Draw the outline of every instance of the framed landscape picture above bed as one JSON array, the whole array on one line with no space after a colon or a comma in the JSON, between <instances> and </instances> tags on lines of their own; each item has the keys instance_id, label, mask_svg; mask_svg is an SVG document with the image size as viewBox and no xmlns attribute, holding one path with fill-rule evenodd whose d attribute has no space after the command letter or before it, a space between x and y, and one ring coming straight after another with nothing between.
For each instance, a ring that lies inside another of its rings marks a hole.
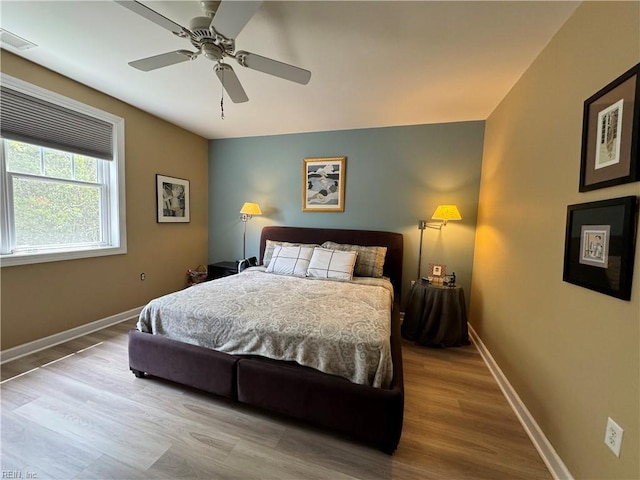
<instances>
[{"instance_id":1,"label":"framed landscape picture above bed","mask_svg":"<svg viewBox=\"0 0 640 480\"><path fill-rule=\"evenodd\" d=\"M640 64L638 64L600 90L584 102L581 165L579 191L583 192L636 181L640 180L640 85L638 77L640 70Z\"/></svg>"},{"instance_id":2,"label":"framed landscape picture above bed","mask_svg":"<svg viewBox=\"0 0 640 480\"><path fill-rule=\"evenodd\" d=\"M165 176L157 174L156 179L157 219L157 223L190 223L189 180Z\"/></svg>"},{"instance_id":3,"label":"framed landscape picture above bed","mask_svg":"<svg viewBox=\"0 0 640 480\"><path fill-rule=\"evenodd\" d=\"M302 210L305 212L344 212L345 173L346 157L325 157L323 158L304 158L303 165Z\"/></svg>"}]
</instances>

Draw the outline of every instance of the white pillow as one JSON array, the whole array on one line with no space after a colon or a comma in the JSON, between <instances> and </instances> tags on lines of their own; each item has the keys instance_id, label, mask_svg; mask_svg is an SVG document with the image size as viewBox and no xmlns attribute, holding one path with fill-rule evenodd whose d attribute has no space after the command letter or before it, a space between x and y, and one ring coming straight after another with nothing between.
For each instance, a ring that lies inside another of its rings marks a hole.
<instances>
[{"instance_id":1,"label":"white pillow","mask_svg":"<svg viewBox=\"0 0 640 480\"><path fill-rule=\"evenodd\" d=\"M335 279L351 281L353 277L353 272L357 256L357 252L353 251L341 251L316 247L311 258L307 272L308 277Z\"/></svg>"},{"instance_id":2,"label":"white pillow","mask_svg":"<svg viewBox=\"0 0 640 480\"><path fill-rule=\"evenodd\" d=\"M265 267L268 267L270 261L273 254L274 248L279 245L282 246L305 246L312 247L319 246L316 244L311 244L295 243L276 241L269 240L267 239L265 244L265 248L263 258L263 263Z\"/></svg>"},{"instance_id":3,"label":"white pillow","mask_svg":"<svg viewBox=\"0 0 640 480\"><path fill-rule=\"evenodd\" d=\"M291 275L303 277L306 276L307 271L314 249L313 247L299 246L284 246L276 245L273 251L273 255L265 272L287 275Z\"/></svg>"}]
</instances>

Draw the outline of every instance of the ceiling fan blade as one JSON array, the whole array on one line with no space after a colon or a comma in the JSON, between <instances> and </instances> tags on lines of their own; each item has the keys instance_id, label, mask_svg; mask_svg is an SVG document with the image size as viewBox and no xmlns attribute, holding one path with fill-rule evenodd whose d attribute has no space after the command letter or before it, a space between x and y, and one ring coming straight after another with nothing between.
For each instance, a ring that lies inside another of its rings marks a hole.
<instances>
[{"instance_id":1,"label":"ceiling fan blade","mask_svg":"<svg viewBox=\"0 0 640 480\"><path fill-rule=\"evenodd\" d=\"M128 9L162 27L180 36L186 36L185 34L187 30L185 28L160 14L150 8L139 2L134 0L114 0L119 4Z\"/></svg>"},{"instance_id":2,"label":"ceiling fan blade","mask_svg":"<svg viewBox=\"0 0 640 480\"><path fill-rule=\"evenodd\" d=\"M245 67L301 84L306 85L309 81L311 77L311 72L307 70L255 54L244 51L239 51L234 55L239 64Z\"/></svg>"},{"instance_id":3,"label":"ceiling fan blade","mask_svg":"<svg viewBox=\"0 0 640 480\"><path fill-rule=\"evenodd\" d=\"M179 50L149 57L134 61L128 63L130 66L142 71L149 71L172 65L186 61L191 60L195 54L187 50Z\"/></svg>"},{"instance_id":4,"label":"ceiling fan blade","mask_svg":"<svg viewBox=\"0 0 640 480\"><path fill-rule=\"evenodd\" d=\"M244 1L222 0L212 20L211 25L215 31L228 39L235 39L263 2L261 1Z\"/></svg>"},{"instance_id":5,"label":"ceiling fan blade","mask_svg":"<svg viewBox=\"0 0 640 480\"><path fill-rule=\"evenodd\" d=\"M218 78L229 96L234 103L240 103L247 102L248 98L237 76L230 65L220 62L215 65L214 70Z\"/></svg>"}]
</instances>

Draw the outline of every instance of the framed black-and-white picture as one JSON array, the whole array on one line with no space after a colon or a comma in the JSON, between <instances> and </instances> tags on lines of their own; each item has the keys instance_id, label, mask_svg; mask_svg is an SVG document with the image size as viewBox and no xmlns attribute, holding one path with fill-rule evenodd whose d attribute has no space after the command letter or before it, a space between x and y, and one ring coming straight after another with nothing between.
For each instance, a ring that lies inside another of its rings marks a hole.
<instances>
[{"instance_id":1,"label":"framed black-and-white picture","mask_svg":"<svg viewBox=\"0 0 640 480\"><path fill-rule=\"evenodd\" d=\"M580 250L580 257L579 262L583 264L606 269L608 266L608 252L610 233L610 225L581 225Z\"/></svg>"},{"instance_id":2,"label":"framed black-and-white picture","mask_svg":"<svg viewBox=\"0 0 640 480\"><path fill-rule=\"evenodd\" d=\"M302 197L302 210L305 212L344 212L344 207L345 173L346 157L328 157L324 158L305 158L303 162Z\"/></svg>"},{"instance_id":3,"label":"framed black-and-white picture","mask_svg":"<svg viewBox=\"0 0 640 480\"><path fill-rule=\"evenodd\" d=\"M640 128L640 84L638 80L640 64L638 64L602 89L584 102L582 144L580 181L579 190L582 192L640 180L639 132Z\"/></svg>"},{"instance_id":4,"label":"framed black-and-white picture","mask_svg":"<svg viewBox=\"0 0 640 480\"><path fill-rule=\"evenodd\" d=\"M625 300L630 300L634 260L637 214L637 198L632 196L567 206L567 212L563 280L602 293Z\"/></svg>"},{"instance_id":5,"label":"framed black-and-white picture","mask_svg":"<svg viewBox=\"0 0 640 480\"><path fill-rule=\"evenodd\" d=\"M156 174L156 181L157 217L157 223L186 223L190 222L189 181L184 179L177 178Z\"/></svg>"}]
</instances>

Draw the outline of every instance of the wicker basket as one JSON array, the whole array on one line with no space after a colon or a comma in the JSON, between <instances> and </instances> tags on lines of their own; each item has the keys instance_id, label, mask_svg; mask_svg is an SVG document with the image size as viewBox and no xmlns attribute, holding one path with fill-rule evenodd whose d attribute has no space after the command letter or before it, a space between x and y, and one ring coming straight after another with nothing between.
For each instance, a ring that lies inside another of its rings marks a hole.
<instances>
[{"instance_id":1,"label":"wicker basket","mask_svg":"<svg viewBox=\"0 0 640 480\"><path fill-rule=\"evenodd\" d=\"M196 269L192 270L191 269L187 271L187 287L198 283L201 283L207 280L207 269L204 265L199 265Z\"/></svg>"}]
</instances>

